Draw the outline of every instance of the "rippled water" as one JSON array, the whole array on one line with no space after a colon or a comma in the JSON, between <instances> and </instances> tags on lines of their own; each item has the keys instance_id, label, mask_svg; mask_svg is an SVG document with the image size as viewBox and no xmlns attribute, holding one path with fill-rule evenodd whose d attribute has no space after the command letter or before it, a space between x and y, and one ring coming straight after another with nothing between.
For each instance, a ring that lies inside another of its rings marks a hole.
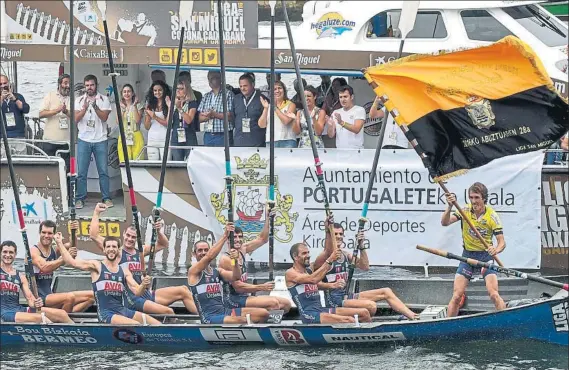
<instances>
[{"instance_id":1,"label":"rippled water","mask_svg":"<svg viewBox=\"0 0 569 370\"><path fill-rule=\"evenodd\" d=\"M87 351L80 349L34 349L36 350L2 352L0 358L3 369L52 369L73 368L78 370L95 368L104 369L126 368L131 369L260 369L264 370L275 369L390 369L469 370L475 369L510 370L539 370L568 369L567 348L530 342L474 342L472 343L436 344L416 346L399 346L389 345L377 347L356 349L339 347L331 348L294 349L235 346L206 351L166 352L154 352L137 350L123 351Z\"/></svg>"}]
</instances>

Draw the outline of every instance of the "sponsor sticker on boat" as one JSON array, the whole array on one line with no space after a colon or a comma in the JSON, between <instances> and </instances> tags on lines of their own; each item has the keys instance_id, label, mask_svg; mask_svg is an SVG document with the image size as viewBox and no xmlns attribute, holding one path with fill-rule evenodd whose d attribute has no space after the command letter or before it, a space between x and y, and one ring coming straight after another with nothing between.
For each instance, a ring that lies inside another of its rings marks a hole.
<instances>
[{"instance_id":1,"label":"sponsor sticker on boat","mask_svg":"<svg viewBox=\"0 0 569 370\"><path fill-rule=\"evenodd\" d=\"M203 337L206 341L215 343L248 342L263 342L259 334L257 329L244 329L222 328L200 328L200 332Z\"/></svg>"},{"instance_id":2,"label":"sponsor sticker on boat","mask_svg":"<svg viewBox=\"0 0 569 370\"><path fill-rule=\"evenodd\" d=\"M295 329L270 329L271 334L273 338L277 344L285 346L290 345L308 345L308 343L301 332Z\"/></svg>"},{"instance_id":3,"label":"sponsor sticker on boat","mask_svg":"<svg viewBox=\"0 0 569 370\"><path fill-rule=\"evenodd\" d=\"M11 336L20 336L25 343L59 343L82 344L93 344L98 343L96 339L92 337L89 331L81 329L69 329L53 327L27 328L22 326L14 326L12 330L5 331L1 334L7 334Z\"/></svg>"},{"instance_id":4,"label":"sponsor sticker on boat","mask_svg":"<svg viewBox=\"0 0 569 370\"><path fill-rule=\"evenodd\" d=\"M122 328L123 329L118 329L113 332L113 337L123 342L130 344L139 344L143 343L143 336L131 330Z\"/></svg>"},{"instance_id":5,"label":"sponsor sticker on boat","mask_svg":"<svg viewBox=\"0 0 569 370\"><path fill-rule=\"evenodd\" d=\"M336 12L329 12L320 17L318 21L310 24L310 30L316 30L319 39L324 38L335 38L341 36L344 32L354 30L352 29L356 26L356 22L351 20L346 19L340 14Z\"/></svg>"},{"instance_id":6,"label":"sponsor sticker on boat","mask_svg":"<svg viewBox=\"0 0 569 370\"><path fill-rule=\"evenodd\" d=\"M555 329L558 332L569 332L569 303L566 301L555 305L551 305L552 317Z\"/></svg>"},{"instance_id":7,"label":"sponsor sticker on boat","mask_svg":"<svg viewBox=\"0 0 569 370\"><path fill-rule=\"evenodd\" d=\"M323 337L327 343L356 343L373 342L394 341L405 340L406 338L402 332L388 332L384 333L371 333L349 334L323 334Z\"/></svg>"}]
</instances>

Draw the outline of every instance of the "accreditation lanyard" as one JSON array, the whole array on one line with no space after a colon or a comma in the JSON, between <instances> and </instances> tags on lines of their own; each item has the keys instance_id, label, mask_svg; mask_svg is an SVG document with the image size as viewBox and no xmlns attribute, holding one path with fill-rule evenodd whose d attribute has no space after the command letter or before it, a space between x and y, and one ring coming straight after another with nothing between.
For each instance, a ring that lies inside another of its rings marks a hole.
<instances>
[{"instance_id":1,"label":"accreditation lanyard","mask_svg":"<svg viewBox=\"0 0 569 370\"><path fill-rule=\"evenodd\" d=\"M257 91L255 90L253 94L247 103L247 101L244 95L243 97L243 101L245 108L245 117L248 118L248 107L254 98L256 94Z\"/></svg>"}]
</instances>

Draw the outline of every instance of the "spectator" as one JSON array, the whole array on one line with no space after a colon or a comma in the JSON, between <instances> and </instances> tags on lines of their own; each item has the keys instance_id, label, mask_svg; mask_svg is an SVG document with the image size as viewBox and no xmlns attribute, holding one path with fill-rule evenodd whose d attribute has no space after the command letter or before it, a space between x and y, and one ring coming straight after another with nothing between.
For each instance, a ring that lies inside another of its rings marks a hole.
<instances>
[{"instance_id":1,"label":"spectator","mask_svg":"<svg viewBox=\"0 0 569 370\"><path fill-rule=\"evenodd\" d=\"M109 190L108 163L108 134L107 121L111 111L111 107L109 99L104 95L97 92L98 86L97 78L93 75L86 75L84 79L86 94L80 97L75 108L75 122L77 122L78 134L77 150L78 172L76 202L76 208L79 209L83 208L87 195L87 176L92 154L94 156L99 178L99 184L103 202L109 208L113 206Z\"/></svg>"},{"instance_id":2,"label":"spectator","mask_svg":"<svg viewBox=\"0 0 569 370\"><path fill-rule=\"evenodd\" d=\"M318 93L316 97L316 106L320 108L322 108L323 104L330 91L332 86L330 76L326 75L322 75L320 76L321 80L321 84L318 88L317 91Z\"/></svg>"},{"instance_id":3,"label":"spectator","mask_svg":"<svg viewBox=\"0 0 569 370\"><path fill-rule=\"evenodd\" d=\"M298 80L294 80L293 84L296 94L293 96L292 101L295 105L297 110L302 110L303 108L302 99L300 93L300 88L301 88L297 81ZM307 85L306 81L303 79L301 79L302 83L303 89L305 89Z\"/></svg>"},{"instance_id":4,"label":"spectator","mask_svg":"<svg viewBox=\"0 0 569 370\"><path fill-rule=\"evenodd\" d=\"M286 87L282 81L279 81L275 83L274 95L275 105L275 114L273 119L275 126L274 132L275 148L293 148L297 147L296 135L295 134L292 127L296 116L296 107L294 103L288 99ZM266 128L266 139L267 146L269 146L270 138L270 129L268 119L270 104L268 100L262 99L261 101L264 109L259 121L259 127Z\"/></svg>"},{"instance_id":5,"label":"spectator","mask_svg":"<svg viewBox=\"0 0 569 370\"><path fill-rule=\"evenodd\" d=\"M61 144L45 142L39 145L47 155L54 156L58 150L69 150L70 130L69 131L70 114L69 110L70 102L70 76L67 74L63 74L58 78L57 85L57 89L49 93L43 99L39 114L39 118L46 118L43 139L50 141L68 142L66 144ZM69 152L61 157L63 157L69 168Z\"/></svg>"},{"instance_id":6,"label":"spectator","mask_svg":"<svg viewBox=\"0 0 569 370\"><path fill-rule=\"evenodd\" d=\"M148 160L153 160L157 161L161 160L164 153L164 149L166 138L168 121L168 114L170 106L170 100L171 92L167 84L160 80L153 82L146 96L147 105L145 109L145 114L144 123L145 127L148 131L147 144L147 156Z\"/></svg>"},{"instance_id":7,"label":"spectator","mask_svg":"<svg viewBox=\"0 0 569 370\"><path fill-rule=\"evenodd\" d=\"M569 132L567 132L563 137L561 140L561 144L560 145L563 150L568 151L569 151Z\"/></svg>"},{"instance_id":8,"label":"spectator","mask_svg":"<svg viewBox=\"0 0 569 370\"><path fill-rule=\"evenodd\" d=\"M183 71L179 73L179 81L187 81L186 87L188 85L191 89L192 80L190 71ZM203 97L202 93L192 88L192 91L195 97L195 100L199 106Z\"/></svg>"},{"instance_id":9,"label":"spectator","mask_svg":"<svg viewBox=\"0 0 569 370\"><path fill-rule=\"evenodd\" d=\"M331 138L336 137L336 147L340 148L363 149L364 145L364 136L363 127L366 117L366 113L364 108L354 104L354 96L352 87L348 85L339 88L339 100L342 108L335 110L328 121L328 136Z\"/></svg>"},{"instance_id":10,"label":"spectator","mask_svg":"<svg viewBox=\"0 0 569 370\"><path fill-rule=\"evenodd\" d=\"M120 103L121 111L125 134L128 156L129 160L134 160L138 158L144 147L144 138L140 130L140 125L142 117L142 106L138 99L131 84L125 84L122 89L121 93L122 97ZM123 163L125 159L123 152L122 141L119 139L117 148L120 163Z\"/></svg>"},{"instance_id":11,"label":"spectator","mask_svg":"<svg viewBox=\"0 0 569 370\"><path fill-rule=\"evenodd\" d=\"M21 94L15 93L12 90L8 77L4 75L0 75L0 91L2 104L1 109L5 124L8 138L25 138L26 126L24 118L24 114L29 113L30 108Z\"/></svg>"},{"instance_id":12,"label":"spectator","mask_svg":"<svg viewBox=\"0 0 569 370\"><path fill-rule=\"evenodd\" d=\"M382 148L389 149L408 149L410 144L407 138L403 132L398 126L391 115L387 113L386 108L384 107L380 110L380 102L379 97L376 97L370 109L369 115L370 119L375 119L384 118L386 114L387 114L387 121L383 120L387 126L386 125L382 146Z\"/></svg>"},{"instance_id":13,"label":"spectator","mask_svg":"<svg viewBox=\"0 0 569 370\"><path fill-rule=\"evenodd\" d=\"M164 83L166 83L166 75L164 71L158 69L151 71L151 79L152 83L159 81L161 81Z\"/></svg>"},{"instance_id":14,"label":"spectator","mask_svg":"<svg viewBox=\"0 0 569 370\"><path fill-rule=\"evenodd\" d=\"M307 106L311 119L314 131L315 144L317 148L324 148L324 145L321 139L320 135L322 135L323 127L318 126L318 115L320 108L316 106L316 96L318 95L318 91L313 86L309 85L305 89L304 93L306 98ZM304 113L304 110L297 110L296 119L293 126L293 130L295 134L300 135L299 148L311 148L311 143L307 124Z\"/></svg>"},{"instance_id":15,"label":"spectator","mask_svg":"<svg viewBox=\"0 0 569 370\"><path fill-rule=\"evenodd\" d=\"M266 76L267 85L262 86L259 90L260 90L261 94L262 94L268 98L272 97L271 96L270 91L270 83L271 73L267 73ZM275 73L275 84L277 81L281 81L281 73Z\"/></svg>"},{"instance_id":16,"label":"spectator","mask_svg":"<svg viewBox=\"0 0 569 370\"><path fill-rule=\"evenodd\" d=\"M341 77L334 79L324 101L322 108L319 112L318 122L319 126L324 127L322 139L326 148L331 148L335 147L335 140L332 139L327 135L328 131L328 127L326 124L333 111L341 108L341 105L339 101L338 92L340 88L347 85L347 83L345 79Z\"/></svg>"},{"instance_id":17,"label":"spectator","mask_svg":"<svg viewBox=\"0 0 569 370\"><path fill-rule=\"evenodd\" d=\"M205 128L204 141L204 146L215 146L220 147L224 146L224 123L223 102L221 93L221 76L219 71L209 71L207 76L209 84L212 90L204 95L198 109L200 122L206 122ZM230 90L225 89L227 104L229 137L230 145L233 145L233 119L232 115L234 95Z\"/></svg>"},{"instance_id":18,"label":"spectator","mask_svg":"<svg viewBox=\"0 0 569 370\"><path fill-rule=\"evenodd\" d=\"M261 102L261 95L260 91L255 89L254 81L249 74L244 74L239 78L240 93L235 97L233 106L234 126L234 140L235 146L244 147L261 147L265 146L265 133L266 129L259 127L258 121L262 114L263 110L263 106Z\"/></svg>"},{"instance_id":19,"label":"spectator","mask_svg":"<svg viewBox=\"0 0 569 370\"><path fill-rule=\"evenodd\" d=\"M174 146L198 146L196 132L199 128L199 123L197 111L198 105L195 95L187 79L183 79L178 82L175 101L173 119L172 135L171 139ZM191 149L172 149L172 160L177 161L185 161Z\"/></svg>"}]
</instances>

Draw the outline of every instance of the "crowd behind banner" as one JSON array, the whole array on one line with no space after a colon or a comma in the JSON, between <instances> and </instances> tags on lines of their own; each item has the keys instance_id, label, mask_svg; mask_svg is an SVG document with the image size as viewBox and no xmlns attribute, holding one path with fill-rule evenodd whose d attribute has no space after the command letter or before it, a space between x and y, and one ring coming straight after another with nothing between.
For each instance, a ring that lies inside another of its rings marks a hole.
<instances>
[{"instance_id":1,"label":"crowd behind banner","mask_svg":"<svg viewBox=\"0 0 569 370\"><path fill-rule=\"evenodd\" d=\"M230 145L236 147L268 147L270 123L270 100L275 99L275 148L307 148L311 145L299 90L302 85L313 124L317 148L364 149L364 124L366 120L366 110L357 104L353 89L343 77L332 78L322 75L320 86L307 85L306 81L294 81L294 94L288 91L277 72L273 95L269 90L270 73L265 84L258 89L254 73L245 73L239 77L237 89L227 84L225 90L228 106ZM199 145L197 133L203 131L203 146L224 146L223 112L220 71L210 71L207 75L210 90L204 94L192 88L192 80L190 71L181 71L176 87L167 85L164 70L152 70L151 75L151 86L144 97L137 96L131 83L126 83L120 87L120 104L130 160L162 160L166 138L169 110L174 109L169 160L186 161L191 147ZM86 75L73 89L76 97L75 108L75 119L78 128L77 149L78 172L77 209L83 208L87 193L87 176L91 155L94 157L99 177L102 200L108 207L114 206L109 194L108 153L109 128L106 121L117 119L111 116L111 103L108 96L99 92L99 82L95 75ZM49 155L61 155L69 165L70 80L69 74L62 74L58 79L58 88L45 96L39 111L39 118L45 121L45 126L36 128L34 139L42 139L34 144ZM30 138L25 116L31 110L23 95L14 92L7 75L0 75L2 110L7 127L8 138ZM369 119L380 119L387 124L382 148L407 149L412 147L377 97L369 111ZM558 164L566 161L569 148L569 137L567 133L561 140L553 145L544 160L545 164ZM124 161L121 141L118 141L119 161ZM175 98L171 101L172 88Z\"/></svg>"}]
</instances>

